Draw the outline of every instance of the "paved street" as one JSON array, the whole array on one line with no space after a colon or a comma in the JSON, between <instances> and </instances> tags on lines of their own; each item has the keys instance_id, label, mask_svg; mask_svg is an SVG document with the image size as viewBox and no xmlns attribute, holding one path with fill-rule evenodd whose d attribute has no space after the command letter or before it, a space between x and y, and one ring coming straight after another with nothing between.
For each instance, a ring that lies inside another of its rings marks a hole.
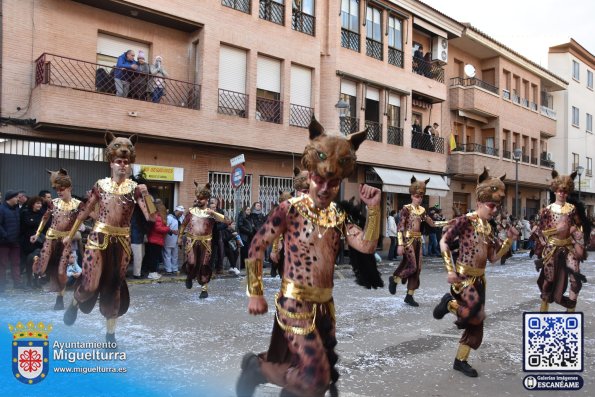
<instances>
[{"instance_id":1,"label":"paved street","mask_svg":"<svg viewBox=\"0 0 595 397\"><path fill-rule=\"evenodd\" d=\"M400 285L395 297L386 290L365 290L355 284L349 266L338 269L335 288L340 381L340 395L348 397L365 396L538 396L547 392L528 393L522 385L522 312L538 310L539 298L533 263L524 254L513 257L505 266L493 265L487 269L487 318L483 346L476 352L471 352L470 363L481 373L477 379L468 378L451 369L460 334L449 315L439 322L430 315L434 305L447 290L446 277L441 261L437 257L426 260L422 274L421 288L415 296L421 307L413 308L403 304L404 287ZM13 379L8 365L2 365L0 387L11 395L60 396L100 395L119 396L141 393L148 396L233 396L241 356L248 351L260 352L266 349L273 320L273 310L264 316L252 317L247 314L244 277L213 280L208 300L198 300L199 289L186 290L182 282L142 283L131 284L131 309L119 322L117 331L118 351L126 352L127 374L50 374L41 384L33 386L23 385ZM8 291L0 300L0 360L8 364L10 336L6 324L32 320L52 323L54 327L49 340L102 342L105 331L104 322L97 308L89 315L80 314L75 326L67 327L62 324L62 312L53 312L54 295L49 293ZM579 392L559 393L555 395L594 395L595 326L593 312L595 305L595 284L585 284L581 293L577 310L584 312L585 351L583 376L586 386ZM266 295L270 306L280 280L265 278ZM280 390L270 384L258 389L257 396L276 396ZM581 266L588 279L595 281L594 258ZM381 268L385 280L395 268L384 261ZM55 367L61 364L55 360L50 364ZM72 299L69 291L65 301Z\"/></svg>"}]
</instances>

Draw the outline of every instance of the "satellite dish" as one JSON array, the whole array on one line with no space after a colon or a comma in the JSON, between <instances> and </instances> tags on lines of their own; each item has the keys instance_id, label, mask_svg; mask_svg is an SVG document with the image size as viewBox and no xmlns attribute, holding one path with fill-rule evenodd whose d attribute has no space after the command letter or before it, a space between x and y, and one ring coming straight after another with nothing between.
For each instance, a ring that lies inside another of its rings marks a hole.
<instances>
[{"instance_id":1,"label":"satellite dish","mask_svg":"<svg viewBox=\"0 0 595 397\"><path fill-rule=\"evenodd\" d=\"M476 70L474 66L470 64L466 64L464 67L464 72L466 76L466 77L471 78L475 77L476 74Z\"/></svg>"}]
</instances>

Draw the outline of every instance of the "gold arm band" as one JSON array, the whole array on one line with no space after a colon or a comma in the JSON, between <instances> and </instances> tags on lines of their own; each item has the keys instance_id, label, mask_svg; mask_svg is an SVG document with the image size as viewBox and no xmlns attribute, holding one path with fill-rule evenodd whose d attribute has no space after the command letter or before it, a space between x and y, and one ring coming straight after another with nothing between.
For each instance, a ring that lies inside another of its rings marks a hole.
<instances>
[{"instance_id":1,"label":"gold arm band","mask_svg":"<svg viewBox=\"0 0 595 397\"><path fill-rule=\"evenodd\" d=\"M497 253L496 254L497 258L498 258L502 257L505 253L509 251L512 245L512 240L509 238L507 238L503 243L501 247Z\"/></svg>"},{"instance_id":2,"label":"gold arm band","mask_svg":"<svg viewBox=\"0 0 595 397\"><path fill-rule=\"evenodd\" d=\"M447 272L455 272L454 266L452 258L452 254L449 249L446 251L442 251L442 255L445 265Z\"/></svg>"},{"instance_id":3,"label":"gold arm band","mask_svg":"<svg viewBox=\"0 0 595 397\"><path fill-rule=\"evenodd\" d=\"M83 221L82 220L77 218L74 223L67 237L72 240L74 236L78 230L79 226L81 225Z\"/></svg>"},{"instance_id":4,"label":"gold arm band","mask_svg":"<svg viewBox=\"0 0 595 397\"><path fill-rule=\"evenodd\" d=\"M283 235L281 235L273 241L272 248L272 252L273 252L277 253L279 250L283 240Z\"/></svg>"},{"instance_id":5,"label":"gold arm band","mask_svg":"<svg viewBox=\"0 0 595 397\"><path fill-rule=\"evenodd\" d=\"M402 232L398 232L397 235L398 244L399 246L403 246L404 244L403 238L403 234Z\"/></svg>"},{"instance_id":6,"label":"gold arm band","mask_svg":"<svg viewBox=\"0 0 595 397\"><path fill-rule=\"evenodd\" d=\"M36 239L40 236L47 222L47 218L46 220L45 217L42 217L41 223L40 223L35 235Z\"/></svg>"},{"instance_id":7,"label":"gold arm band","mask_svg":"<svg viewBox=\"0 0 595 397\"><path fill-rule=\"evenodd\" d=\"M186 227L185 227L183 223L181 224L180 225L178 231L178 236L177 243L178 245L182 245L184 232Z\"/></svg>"},{"instance_id":8,"label":"gold arm band","mask_svg":"<svg viewBox=\"0 0 595 397\"><path fill-rule=\"evenodd\" d=\"M263 296L262 266L262 259L246 259L245 261L247 280L247 295L251 297L254 296Z\"/></svg>"},{"instance_id":9,"label":"gold arm band","mask_svg":"<svg viewBox=\"0 0 595 397\"><path fill-rule=\"evenodd\" d=\"M157 210L153 200L153 197L149 194L147 194L143 196L143 198L144 200L149 214L153 214L157 212Z\"/></svg>"},{"instance_id":10,"label":"gold arm band","mask_svg":"<svg viewBox=\"0 0 595 397\"><path fill-rule=\"evenodd\" d=\"M436 227L443 227L447 225L449 221L434 221L435 228Z\"/></svg>"},{"instance_id":11,"label":"gold arm band","mask_svg":"<svg viewBox=\"0 0 595 397\"><path fill-rule=\"evenodd\" d=\"M368 208L368 212L367 221L364 233L364 240L368 241L372 241L377 242L380 234L380 206L372 206Z\"/></svg>"},{"instance_id":12,"label":"gold arm band","mask_svg":"<svg viewBox=\"0 0 595 397\"><path fill-rule=\"evenodd\" d=\"M211 215L214 219L220 222L223 222L225 220L225 216L222 214L215 212L214 211Z\"/></svg>"}]
</instances>

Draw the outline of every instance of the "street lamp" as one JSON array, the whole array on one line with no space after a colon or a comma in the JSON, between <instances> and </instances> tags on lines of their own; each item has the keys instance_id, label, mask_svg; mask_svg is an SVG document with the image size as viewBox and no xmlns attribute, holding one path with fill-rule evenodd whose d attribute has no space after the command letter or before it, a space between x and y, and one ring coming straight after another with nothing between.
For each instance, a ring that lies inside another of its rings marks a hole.
<instances>
[{"instance_id":1,"label":"street lamp","mask_svg":"<svg viewBox=\"0 0 595 397\"><path fill-rule=\"evenodd\" d=\"M516 163L515 189L515 216L518 221L519 217L519 199L518 178L518 172L519 162L521 158L522 154L522 150L519 148L515 148L513 151L513 158Z\"/></svg>"},{"instance_id":2,"label":"street lamp","mask_svg":"<svg viewBox=\"0 0 595 397\"><path fill-rule=\"evenodd\" d=\"M580 166L577 166L576 171L578 175L579 179L578 190L578 199L580 202L581 198L581 176L584 170L584 167Z\"/></svg>"},{"instance_id":3,"label":"street lamp","mask_svg":"<svg viewBox=\"0 0 595 397\"><path fill-rule=\"evenodd\" d=\"M343 131L343 126L345 118L346 117L348 116L349 110L349 103L344 100L341 97L337 103L336 102L335 108L339 111L340 130L342 133L346 135L348 131Z\"/></svg>"}]
</instances>

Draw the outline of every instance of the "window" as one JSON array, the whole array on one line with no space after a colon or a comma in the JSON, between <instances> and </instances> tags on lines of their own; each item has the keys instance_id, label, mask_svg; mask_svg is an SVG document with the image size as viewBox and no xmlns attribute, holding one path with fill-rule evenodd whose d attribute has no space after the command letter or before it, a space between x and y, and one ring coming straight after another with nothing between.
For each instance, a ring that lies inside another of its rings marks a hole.
<instances>
[{"instance_id":1,"label":"window","mask_svg":"<svg viewBox=\"0 0 595 397\"><path fill-rule=\"evenodd\" d=\"M248 101L248 97L245 92L246 82L246 59L247 55L246 51L232 47L226 46L221 46L220 51L219 74L219 98L218 113L247 117Z\"/></svg>"},{"instance_id":2,"label":"window","mask_svg":"<svg viewBox=\"0 0 595 397\"><path fill-rule=\"evenodd\" d=\"M381 11L372 7L367 7L366 34L366 55L379 60L383 60L383 50L381 29Z\"/></svg>"},{"instance_id":3,"label":"window","mask_svg":"<svg viewBox=\"0 0 595 397\"><path fill-rule=\"evenodd\" d=\"M592 115L588 113L586 115L586 131L592 133Z\"/></svg>"},{"instance_id":4,"label":"window","mask_svg":"<svg viewBox=\"0 0 595 397\"><path fill-rule=\"evenodd\" d=\"M389 47L396 48L394 49L402 50L402 21L395 17L389 16L388 21L388 43Z\"/></svg>"},{"instance_id":5,"label":"window","mask_svg":"<svg viewBox=\"0 0 595 397\"><path fill-rule=\"evenodd\" d=\"M572 125L577 127L580 125L579 122L579 109L573 106L572 109Z\"/></svg>"},{"instance_id":6,"label":"window","mask_svg":"<svg viewBox=\"0 0 595 397\"><path fill-rule=\"evenodd\" d=\"M341 46L359 52L359 0L342 0L341 11L342 37L341 35Z\"/></svg>"},{"instance_id":7,"label":"window","mask_svg":"<svg viewBox=\"0 0 595 397\"><path fill-rule=\"evenodd\" d=\"M576 170L579 165L579 159L580 161L579 154L575 153L572 153L573 160L572 167L572 171Z\"/></svg>"},{"instance_id":8,"label":"window","mask_svg":"<svg viewBox=\"0 0 595 397\"><path fill-rule=\"evenodd\" d=\"M341 92L340 99L348 103L349 107L346 115L341 117L340 122L340 129L343 134L346 135L350 133L358 131L359 127L359 120L357 117L356 101L357 103L357 85L354 81L346 80L341 81Z\"/></svg>"},{"instance_id":9,"label":"window","mask_svg":"<svg viewBox=\"0 0 595 397\"><path fill-rule=\"evenodd\" d=\"M572 67L572 78L576 80L580 80L580 66L578 62L573 60Z\"/></svg>"},{"instance_id":10,"label":"window","mask_svg":"<svg viewBox=\"0 0 595 397\"><path fill-rule=\"evenodd\" d=\"M245 13L250 13L250 5L251 1L249 0L222 0L222 5L226 6Z\"/></svg>"},{"instance_id":11,"label":"window","mask_svg":"<svg viewBox=\"0 0 595 397\"><path fill-rule=\"evenodd\" d=\"M231 174L226 172L221 172L209 171L209 182L211 186L211 193L213 198L217 198L219 201L219 208L223 209L224 215L233 220L235 220L241 209L251 205L252 175L249 174L245 176L244 184L238 188L239 192L239 207L236 207L235 192L236 189L232 188L231 181Z\"/></svg>"},{"instance_id":12,"label":"window","mask_svg":"<svg viewBox=\"0 0 595 397\"><path fill-rule=\"evenodd\" d=\"M97 63L100 65L105 66L109 73L114 65L115 66L118 57L128 50L132 49L135 53L135 59L141 49L145 54L145 59L149 62L149 47L147 44L102 33L99 33L97 39Z\"/></svg>"},{"instance_id":13,"label":"window","mask_svg":"<svg viewBox=\"0 0 595 397\"><path fill-rule=\"evenodd\" d=\"M293 178L289 177L260 176L259 191L259 200L262 205L263 213L269 213L273 208L273 207L279 203L279 198L280 192L289 192L293 191Z\"/></svg>"},{"instance_id":14,"label":"window","mask_svg":"<svg viewBox=\"0 0 595 397\"><path fill-rule=\"evenodd\" d=\"M589 89L593 89L593 72L589 70L587 72L587 86Z\"/></svg>"},{"instance_id":15,"label":"window","mask_svg":"<svg viewBox=\"0 0 595 397\"><path fill-rule=\"evenodd\" d=\"M256 119L280 124L282 121L282 114L283 104L280 100L281 82L281 61L269 57L259 56L257 60L257 87L256 110Z\"/></svg>"},{"instance_id":16,"label":"window","mask_svg":"<svg viewBox=\"0 0 595 397\"><path fill-rule=\"evenodd\" d=\"M291 65L291 76L290 99L290 125L307 128L311 119L313 112L311 105L312 70L308 68L296 65Z\"/></svg>"},{"instance_id":17,"label":"window","mask_svg":"<svg viewBox=\"0 0 595 397\"><path fill-rule=\"evenodd\" d=\"M586 169L586 176L591 176L593 175L592 170L592 158L588 157L586 157L587 168Z\"/></svg>"},{"instance_id":18,"label":"window","mask_svg":"<svg viewBox=\"0 0 595 397\"><path fill-rule=\"evenodd\" d=\"M315 34L315 19L314 15L315 5L314 0L293 0L292 5L292 28L297 31L308 34L314 36Z\"/></svg>"},{"instance_id":19,"label":"window","mask_svg":"<svg viewBox=\"0 0 595 397\"><path fill-rule=\"evenodd\" d=\"M259 13L259 18L273 22L280 25L284 25L284 13L285 9L284 4L284 0L260 0Z\"/></svg>"}]
</instances>

